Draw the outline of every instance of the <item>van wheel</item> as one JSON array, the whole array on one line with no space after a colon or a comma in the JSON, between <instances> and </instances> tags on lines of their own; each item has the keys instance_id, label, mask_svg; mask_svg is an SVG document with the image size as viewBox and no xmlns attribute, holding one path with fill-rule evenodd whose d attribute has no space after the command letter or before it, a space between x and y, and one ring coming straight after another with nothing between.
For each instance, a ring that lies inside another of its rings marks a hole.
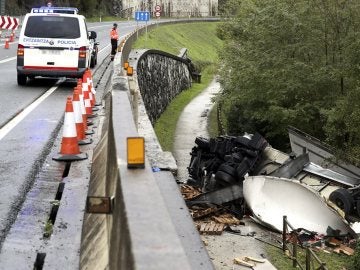
<instances>
[{"instance_id":1,"label":"van wheel","mask_svg":"<svg viewBox=\"0 0 360 270\"><path fill-rule=\"evenodd\" d=\"M27 76L22 74L18 74L17 77L17 81L18 85L26 85L27 80Z\"/></svg>"},{"instance_id":2,"label":"van wheel","mask_svg":"<svg viewBox=\"0 0 360 270\"><path fill-rule=\"evenodd\" d=\"M90 68L91 68L95 67L96 63L95 56L92 56L90 62Z\"/></svg>"}]
</instances>

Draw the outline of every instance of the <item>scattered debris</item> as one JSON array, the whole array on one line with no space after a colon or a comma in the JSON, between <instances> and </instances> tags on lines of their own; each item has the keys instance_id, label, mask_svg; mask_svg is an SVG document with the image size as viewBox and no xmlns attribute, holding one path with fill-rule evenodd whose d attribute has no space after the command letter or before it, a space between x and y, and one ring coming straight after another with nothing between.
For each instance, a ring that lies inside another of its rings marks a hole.
<instances>
[{"instance_id":1,"label":"scattered debris","mask_svg":"<svg viewBox=\"0 0 360 270\"><path fill-rule=\"evenodd\" d=\"M198 225L198 229L201 234L215 235L219 235L223 232L226 225L222 223L219 223L211 221L212 222L200 222Z\"/></svg>"},{"instance_id":2,"label":"scattered debris","mask_svg":"<svg viewBox=\"0 0 360 270\"><path fill-rule=\"evenodd\" d=\"M213 216L212 219L219 223L220 223L228 225L239 225L241 221L232 215L228 213L226 213L219 216Z\"/></svg>"},{"instance_id":3,"label":"scattered debris","mask_svg":"<svg viewBox=\"0 0 360 270\"><path fill-rule=\"evenodd\" d=\"M242 258L234 258L234 263L237 264L248 267L253 269L257 264L258 263L265 263L266 261L267 260L254 258L252 257L246 256Z\"/></svg>"},{"instance_id":4,"label":"scattered debris","mask_svg":"<svg viewBox=\"0 0 360 270\"><path fill-rule=\"evenodd\" d=\"M236 258L234 258L234 263L240 265L248 267L252 269L256 266L256 263L247 262L242 259Z\"/></svg>"},{"instance_id":5,"label":"scattered debris","mask_svg":"<svg viewBox=\"0 0 360 270\"><path fill-rule=\"evenodd\" d=\"M196 197L201 194L201 192L198 188L188 185L181 185L180 188L181 188L181 192L185 200L188 200L193 198Z\"/></svg>"},{"instance_id":6,"label":"scattered debris","mask_svg":"<svg viewBox=\"0 0 360 270\"><path fill-rule=\"evenodd\" d=\"M244 214L249 214L260 223L278 231L282 231L282 218L286 215L293 226L303 231L298 235L297 244L306 247L313 247L327 252L332 251L352 255L355 250L348 244L351 239L357 239L357 235L350 225L359 224L360 218L354 219L354 210L358 203L360 209L360 186L353 185L360 180L329 170L311 162L307 153L303 153L298 156L294 154L287 154L272 148L259 133L253 135L235 136L223 136L207 139L199 136L195 140L196 146L192 147L190 164L188 168L189 178L186 185L181 185L181 191L188 207L200 233L213 234L221 234L224 230L236 232L230 226L239 225ZM236 258L237 261L253 265L254 261L250 262Z\"/></svg>"},{"instance_id":7,"label":"scattered debris","mask_svg":"<svg viewBox=\"0 0 360 270\"><path fill-rule=\"evenodd\" d=\"M353 255L354 255L354 250L349 247L346 246L342 244L341 245L333 250L334 252L339 254L342 253L350 256Z\"/></svg>"}]
</instances>

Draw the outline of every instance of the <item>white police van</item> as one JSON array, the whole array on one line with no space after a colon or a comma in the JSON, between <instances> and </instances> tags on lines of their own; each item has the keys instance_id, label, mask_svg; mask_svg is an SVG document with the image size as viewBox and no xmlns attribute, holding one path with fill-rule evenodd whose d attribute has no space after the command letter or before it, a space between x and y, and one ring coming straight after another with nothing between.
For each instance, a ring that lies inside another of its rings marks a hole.
<instances>
[{"instance_id":1,"label":"white police van","mask_svg":"<svg viewBox=\"0 0 360 270\"><path fill-rule=\"evenodd\" d=\"M51 77L64 77L81 78L86 69L94 67L97 63L98 42L96 42L96 32L87 30L85 17L78 14L77 8L57 7L42 7L40 8L34 8L25 16L20 33L17 54L17 81L19 85L25 85L28 78L35 78L36 76Z\"/></svg>"}]
</instances>

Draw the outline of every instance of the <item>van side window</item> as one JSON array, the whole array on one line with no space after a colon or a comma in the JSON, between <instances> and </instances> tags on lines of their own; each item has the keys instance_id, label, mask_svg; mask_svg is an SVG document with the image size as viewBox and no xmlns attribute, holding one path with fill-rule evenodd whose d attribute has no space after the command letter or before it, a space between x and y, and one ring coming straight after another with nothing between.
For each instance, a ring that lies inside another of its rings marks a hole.
<instances>
[{"instance_id":1,"label":"van side window","mask_svg":"<svg viewBox=\"0 0 360 270\"><path fill-rule=\"evenodd\" d=\"M26 27L24 35L28 37L49 38L54 38L71 39L80 38L80 33L79 22L77 18L68 17L42 16L33 16L29 18Z\"/></svg>"}]
</instances>

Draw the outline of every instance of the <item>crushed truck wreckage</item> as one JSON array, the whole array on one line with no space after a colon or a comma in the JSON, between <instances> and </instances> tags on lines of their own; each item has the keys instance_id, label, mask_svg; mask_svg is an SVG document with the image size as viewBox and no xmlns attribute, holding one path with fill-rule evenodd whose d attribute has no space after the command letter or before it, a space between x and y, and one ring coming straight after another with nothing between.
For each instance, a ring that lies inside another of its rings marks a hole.
<instances>
[{"instance_id":1,"label":"crushed truck wreckage","mask_svg":"<svg viewBox=\"0 0 360 270\"><path fill-rule=\"evenodd\" d=\"M357 237L356 229L360 214L360 198L359 194L360 180L355 177L339 173L310 162L308 153L296 154L287 154L272 148L260 134L256 133L254 135L234 136L221 136L209 139L201 137L197 137L191 153L191 158L188 170L190 177L186 184L199 188L202 193L186 200L188 207L201 204L217 206L221 205L239 215L244 214L244 209L250 210L254 219L260 223L278 231L282 230L282 224L283 216L287 216L288 220L296 228L300 228L326 235L330 235L336 232L341 235L350 235Z\"/></svg>"}]
</instances>

